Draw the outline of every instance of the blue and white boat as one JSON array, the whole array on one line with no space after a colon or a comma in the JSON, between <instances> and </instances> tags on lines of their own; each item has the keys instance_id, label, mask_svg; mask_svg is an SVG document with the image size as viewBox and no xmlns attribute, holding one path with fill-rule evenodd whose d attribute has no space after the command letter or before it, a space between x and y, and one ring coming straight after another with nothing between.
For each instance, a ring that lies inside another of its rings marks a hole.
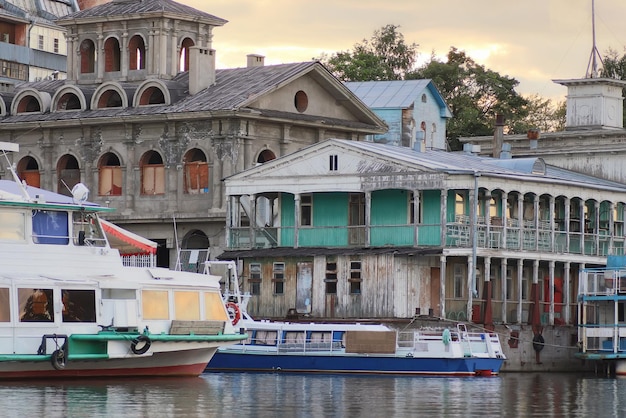
<instances>
[{"instance_id":1,"label":"blue and white boat","mask_svg":"<svg viewBox=\"0 0 626 418\"><path fill-rule=\"evenodd\" d=\"M365 374L394 375L453 375L458 376L497 375L505 359L498 335L490 332L469 332L464 324L455 324L450 327L440 327L398 330L381 324L359 323L283 322L254 320L248 316L245 309L246 297L236 294L227 303L234 325L243 329L249 338L235 344L219 348L207 367L208 371L234 371ZM228 269L231 273L235 271L235 264L231 261ZM234 289L239 289L236 283Z\"/></svg>"}]
</instances>

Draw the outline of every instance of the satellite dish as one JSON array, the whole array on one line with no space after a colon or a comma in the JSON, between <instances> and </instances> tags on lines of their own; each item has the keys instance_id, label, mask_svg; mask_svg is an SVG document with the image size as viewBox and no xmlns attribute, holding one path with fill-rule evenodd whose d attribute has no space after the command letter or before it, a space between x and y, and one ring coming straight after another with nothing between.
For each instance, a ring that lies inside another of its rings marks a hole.
<instances>
[{"instance_id":1,"label":"satellite dish","mask_svg":"<svg viewBox=\"0 0 626 418\"><path fill-rule=\"evenodd\" d=\"M89 193L89 189L82 183L78 183L72 188L71 192L73 197L74 203L78 204L82 204L87 201Z\"/></svg>"}]
</instances>

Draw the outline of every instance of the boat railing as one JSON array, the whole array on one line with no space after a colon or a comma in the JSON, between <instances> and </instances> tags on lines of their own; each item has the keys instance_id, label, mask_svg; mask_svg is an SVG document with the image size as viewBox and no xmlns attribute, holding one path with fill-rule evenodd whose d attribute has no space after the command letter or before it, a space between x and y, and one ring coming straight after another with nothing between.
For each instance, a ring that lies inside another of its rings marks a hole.
<instances>
[{"instance_id":1,"label":"boat railing","mask_svg":"<svg viewBox=\"0 0 626 418\"><path fill-rule=\"evenodd\" d=\"M342 343L337 341L333 342L308 342L303 343L292 343L282 342L277 345L278 352L294 352L301 353L305 352L334 351L338 351L342 349Z\"/></svg>"},{"instance_id":2,"label":"boat railing","mask_svg":"<svg viewBox=\"0 0 626 418\"><path fill-rule=\"evenodd\" d=\"M619 293L626 293L626 270L622 269L588 269L590 270L583 271L580 276L579 290L580 294L587 295L613 295Z\"/></svg>"}]
</instances>

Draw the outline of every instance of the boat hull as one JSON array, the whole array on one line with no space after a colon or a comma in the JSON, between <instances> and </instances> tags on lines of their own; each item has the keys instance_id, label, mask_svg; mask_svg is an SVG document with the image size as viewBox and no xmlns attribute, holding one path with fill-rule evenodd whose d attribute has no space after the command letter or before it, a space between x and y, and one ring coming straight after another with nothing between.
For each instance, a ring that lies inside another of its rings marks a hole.
<instances>
[{"instance_id":1,"label":"boat hull","mask_svg":"<svg viewBox=\"0 0 626 418\"><path fill-rule=\"evenodd\" d=\"M216 346L196 349L160 352L149 355L97 360L72 360L70 356L63 370L58 370L53 367L50 361L6 361L0 362L0 380L27 379L80 378L115 377L147 377L186 376L198 376L203 372L216 351Z\"/></svg>"},{"instance_id":2,"label":"boat hull","mask_svg":"<svg viewBox=\"0 0 626 418\"><path fill-rule=\"evenodd\" d=\"M226 371L230 372L239 371L313 373L352 374L407 375L489 376L498 374L503 363L504 359L500 358L477 358L473 357L457 358L432 358L402 357L390 355L317 355L310 353L306 355L301 355L270 353L245 353L219 350L208 364L206 371Z\"/></svg>"}]
</instances>

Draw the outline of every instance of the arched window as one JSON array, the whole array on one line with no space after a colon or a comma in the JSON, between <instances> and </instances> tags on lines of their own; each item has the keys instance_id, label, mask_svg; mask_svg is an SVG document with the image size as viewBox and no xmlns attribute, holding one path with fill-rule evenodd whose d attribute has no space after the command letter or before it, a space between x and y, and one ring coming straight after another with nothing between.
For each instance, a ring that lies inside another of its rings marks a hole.
<instances>
[{"instance_id":1,"label":"arched window","mask_svg":"<svg viewBox=\"0 0 626 418\"><path fill-rule=\"evenodd\" d=\"M119 42L116 38L112 37L106 40L104 45L105 65L105 72L109 72L120 71L121 65L121 59L120 46Z\"/></svg>"},{"instance_id":2,"label":"arched window","mask_svg":"<svg viewBox=\"0 0 626 418\"><path fill-rule=\"evenodd\" d=\"M181 72L188 71L189 69L189 49L194 46L195 46L195 42L189 38L185 38L181 44L179 62L179 68Z\"/></svg>"},{"instance_id":3,"label":"arched window","mask_svg":"<svg viewBox=\"0 0 626 418\"><path fill-rule=\"evenodd\" d=\"M22 98L19 103L17 107L17 112L22 113L41 112L41 106L39 101L35 96L29 95Z\"/></svg>"},{"instance_id":4,"label":"arched window","mask_svg":"<svg viewBox=\"0 0 626 418\"><path fill-rule=\"evenodd\" d=\"M34 158L30 156L26 156L19 161L17 165L17 169L18 177L29 185L35 187L40 187L40 177L39 166L37 162Z\"/></svg>"},{"instance_id":5,"label":"arched window","mask_svg":"<svg viewBox=\"0 0 626 418\"><path fill-rule=\"evenodd\" d=\"M184 156L184 193L194 194L209 193L209 170L206 155L200 149L191 149Z\"/></svg>"},{"instance_id":6,"label":"arched window","mask_svg":"<svg viewBox=\"0 0 626 418\"><path fill-rule=\"evenodd\" d=\"M76 184L80 182L80 170L78 161L73 155L66 154L59 159L57 166L58 181L57 192L64 195L71 196L71 190Z\"/></svg>"},{"instance_id":7,"label":"arched window","mask_svg":"<svg viewBox=\"0 0 626 418\"><path fill-rule=\"evenodd\" d=\"M145 45L144 40L140 35L135 35L130 39L129 44L129 70L136 70L145 69Z\"/></svg>"},{"instance_id":8,"label":"arched window","mask_svg":"<svg viewBox=\"0 0 626 418\"><path fill-rule=\"evenodd\" d=\"M99 183L98 194L101 196L120 196L122 193L122 170L119 158L113 153L110 152L105 154L101 157L98 165L99 171Z\"/></svg>"},{"instance_id":9,"label":"arched window","mask_svg":"<svg viewBox=\"0 0 626 418\"><path fill-rule=\"evenodd\" d=\"M165 169L161 155L155 151L149 151L143 155L140 162L141 170L141 195L156 195L165 193Z\"/></svg>"},{"instance_id":10,"label":"arched window","mask_svg":"<svg viewBox=\"0 0 626 418\"><path fill-rule=\"evenodd\" d=\"M257 163L261 164L266 162L269 161L276 159L276 157L274 153L270 150L267 149L262 151L259 155L257 159Z\"/></svg>"},{"instance_id":11,"label":"arched window","mask_svg":"<svg viewBox=\"0 0 626 418\"><path fill-rule=\"evenodd\" d=\"M157 87L148 87L143 93L140 98L140 105L165 104L165 97L163 91Z\"/></svg>"},{"instance_id":12,"label":"arched window","mask_svg":"<svg viewBox=\"0 0 626 418\"><path fill-rule=\"evenodd\" d=\"M56 108L56 110L81 110L81 105L80 98L74 93L64 93L58 101Z\"/></svg>"},{"instance_id":13,"label":"arched window","mask_svg":"<svg viewBox=\"0 0 626 418\"><path fill-rule=\"evenodd\" d=\"M97 108L105 108L118 107L122 107L123 103L122 98L118 92L112 89L104 92L99 98Z\"/></svg>"},{"instance_id":14,"label":"arched window","mask_svg":"<svg viewBox=\"0 0 626 418\"><path fill-rule=\"evenodd\" d=\"M96 60L95 47L94 43L90 39L86 39L81 42L80 48L80 67L81 73L95 73L95 64Z\"/></svg>"}]
</instances>

